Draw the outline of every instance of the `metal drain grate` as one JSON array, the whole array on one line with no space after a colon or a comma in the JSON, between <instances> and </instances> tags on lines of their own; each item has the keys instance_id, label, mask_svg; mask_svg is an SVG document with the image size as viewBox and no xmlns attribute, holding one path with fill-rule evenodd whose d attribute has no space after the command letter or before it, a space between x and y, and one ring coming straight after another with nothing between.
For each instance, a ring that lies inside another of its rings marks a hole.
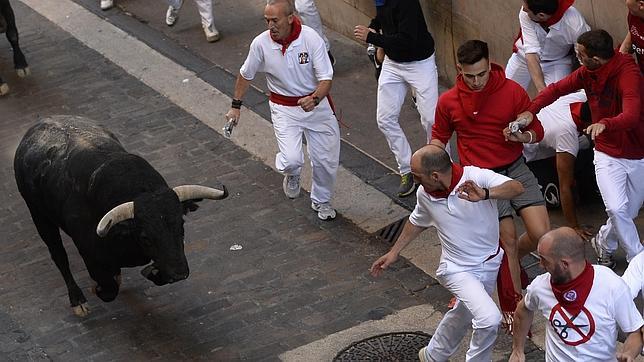
<instances>
[{"instance_id":1,"label":"metal drain grate","mask_svg":"<svg viewBox=\"0 0 644 362\"><path fill-rule=\"evenodd\" d=\"M379 236L392 245L394 243L401 232L405 224L409 217L405 217L387 226L379 231Z\"/></svg>"},{"instance_id":2,"label":"metal drain grate","mask_svg":"<svg viewBox=\"0 0 644 362\"><path fill-rule=\"evenodd\" d=\"M431 335L420 332L398 332L392 333L384 334L368 338L354 343L343 350L335 357L333 361L398 361L418 361L418 351L425 346L426 346L431 338Z\"/></svg>"}]
</instances>

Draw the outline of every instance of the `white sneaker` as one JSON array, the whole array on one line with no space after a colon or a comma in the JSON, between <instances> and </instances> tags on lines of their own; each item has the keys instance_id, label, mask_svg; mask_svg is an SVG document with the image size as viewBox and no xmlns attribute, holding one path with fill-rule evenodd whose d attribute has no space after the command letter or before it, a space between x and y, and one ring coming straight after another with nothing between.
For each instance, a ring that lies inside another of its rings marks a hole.
<instances>
[{"instance_id":1,"label":"white sneaker","mask_svg":"<svg viewBox=\"0 0 644 362\"><path fill-rule=\"evenodd\" d=\"M418 353L419 360L422 362L429 362L429 361L426 357L425 352L427 347L424 347L420 349Z\"/></svg>"},{"instance_id":2,"label":"white sneaker","mask_svg":"<svg viewBox=\"0 0 644 362\"><path fill-rule=\"evenodd\" d=\"M175 8L172 6L168 6L167 12L166 13L166 17L165 21L168 26L173 26L176 22L179 16L179 12L180 8Z\"/></svg>"},{"instance_id":3,"label":"white sneaker","mask_svg":"<svg viewBox=\"0 0 644 362\"><path fill-rule=\"evenodd\" d=\"M209 27L203 27L206 38L208 42L215 42L219 40L220 39L220 35L219 31L215 28L214 24Z\"/></svg>"},{"instance_id":4,"label":"white sneaker","mask_svg":"<svg viewBox=\"0 0 644 362\"><path fill-rule=\"evenodd\" d=\"M286 196L291 199L297 198L300 194L300 175L285 175L283 182L283 189Z\"/></svg>"},{"instance_id":5,"label":"white sneaker","mask_svg":"<svg viewBox=\"0 0 644 362\"><path fill-rule=\"evenodd\" d=\"M114 4L113 0L101 0L100 2L100 6L102 10L107 10L113 7L114 5Z\"/></svg>"},{"instance_id":6,"label":"white sneaker","mask_svg":"<svg viewBox=\"0 0 644 362\"><path fill-rule=\"evenodd\" d=\"M318 213L318 218L322 220L331 220L335 218L336 216L336 211L331 207L330 203L326 202L324 203L320 203L312 202L311 207L312 209Z\"/></svg>"},{"instance_id":7,"label":"white sneaker","mask_svg":"<svg viewBox=\"0 0 644 362\"><path fill-rule=\"evenodd\" d=\"M614 270L616 263L614 259L613 254L604 249L599 240L597 235L591 238L590 242L597 256L597 260L598 264L609 268Z\"/></svg>"}]
</instances>

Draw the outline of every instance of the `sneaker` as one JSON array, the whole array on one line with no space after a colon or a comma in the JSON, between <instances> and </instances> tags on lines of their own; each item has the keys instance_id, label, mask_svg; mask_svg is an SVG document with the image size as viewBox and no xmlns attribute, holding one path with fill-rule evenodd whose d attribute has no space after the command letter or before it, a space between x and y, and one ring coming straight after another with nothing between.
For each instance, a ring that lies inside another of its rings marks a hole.
<instances>
[{"instance_id":1,"label":"sneaker","mask_svg":"<svg viewBox=\"0 0 644 362\"><path fill-rule=\"evenodd\" d=\"M324 203L320 203L312 202L311 207L312 209L318 213L318 218L322 220L331 220L335 218L336 216L336 211L331 207L330 203L326 202Z\"/></svg>"},{"instance_id":2,"label":"sneaker","mask_svg":"<svg viewBox=\"0 0 644 362\"><path fill-rule=\"evenodd\" d=\"M283 189L285 194L288 198L293 199L298 197L300 193L300 175L285 175L283 182Z\"/></svg>"},{"instance_id":3,"label":"sneaker","mask_svg":"<svg viewBox=\"0 0 644 362\"><path fill-rule=\"evenodd\" d=\"M425 352L427 347L424 347L419 350L418 355L420 362L429 362L429 361L426 357Z\"/></svg>"},{"instance_id":4,"label":"sneaker","mask_svg":"<svg viewBox=\"0 0 644 362\"><path fill-rule=\"evenodd\" d=\"M411 195L414 191L415 186L413 178L413 176L411 173L407 173L403 175L402 174L400 185L397 193L398 197L405 197Z\"/></svg>"},{"instance_id":5,"label":"sneaker","mask_svg":"<svg viewBox=\"0 0 644 362\"><path fill-rule=\"evenodd\" d=\"M591 245L593 248L597 256L597 260L598 264L609 268L614 270L616 263L614 259L613 254L604 249L601 245L597 236L594 236L590 241Z\"/></svg>"},{"instance_id":6,"label":"sneaker","mask_svg":"<svg viewBox=\"0 0 644 362\"><path fill-rule=\"evenodd\" d=\"M327 52L332 65L333 67L336 63L336 60L335 59L329 50L328 52Z\"/></svg>"},{"instance_id":7,"label":"sneaker","mask_svg":"<svg viewBox=\"0 0 644 362\"><path fill-rule=\"evenodd\" d=\"M9 87L6 83L2 83L1 85L0 83L0 96L2 96L8 93L9 91Z\"/></svg>"},{"instance_id":8,"label":"sneaker","mask_svg":"<svg viewBox=\"0 0 644 362\"><path fill-rule=\"evenodd\" d=\"M114 3L113 4L113 0L101 0L100 3L100 8L103 10L107 10L113 7Z\"/></svg>"},{"instance_id":9,"label":"sneaker","mask_svg":"<svg viewBox=\"0 0 644 362\"><path fill-rule=\"evenodd\" d=\"M220 40L220 34L218 30L216 29L214 25L209 26L211 27L203 27L204 31L207 41L211 43Z\"/></svg>"},{"instance_id":10,"label":"sneaker","mask_svg":"<svg viewBox=\"0 0 644 362\"><path fill-rule=\"evenodd\" d=\"M180 8L175 8L172 6L168 6L167 12L166 13L166 17L165 21L168 26L173 26L176 22L178 20Z\"/></svg>"}]
</instances>

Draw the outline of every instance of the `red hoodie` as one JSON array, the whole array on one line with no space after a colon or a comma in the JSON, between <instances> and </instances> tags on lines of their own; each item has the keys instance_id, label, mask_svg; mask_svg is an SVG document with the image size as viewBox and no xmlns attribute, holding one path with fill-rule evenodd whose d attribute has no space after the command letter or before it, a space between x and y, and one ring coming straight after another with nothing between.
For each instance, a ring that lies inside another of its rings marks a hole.
<instances>
[{"instance_id":1,"label":"red hoodie","mask_svg":"<svg viewBox=\"0 0 644 362\"><path fill-rule=\"evenodd\" d=\"M517 142L505 141L502 131L508 124L516 119L517 115L528 109L531 101L524 89L515 82L506 78L503 68L492 63L489 81L481 92L473 92L463 80L461 74L457 78L455 86L440 96L437 106L435 117L435 122L432 129L432 139L437 139L446 145L455 130L457 135L457 147L461 165L465 166L470 165L491 169L507 166L522 156L523 144ZM533 121L524 131L533 130L537 137L533 142L538 142L543 138L544 132L542 125L535 117Z\"/></svg>"},{"instance_id":2,"label":"red hoodie","mask_svg":"<svg viewBox=\"0 0 644 362\"><path fill-rule=\"evenodd\" d=\"M616 53L608 62L595 70L590 70L583 66L565 78L548 86L533 101L529 109L534 114L560 97L581 89L585 89L591 111L592 123L603 123L607 127L595 140L595 149L615 158L636 159L644 159L644 109L641 105L644 94L644 78L640 76L640 71L633 58L629 55Z\"/></svg>"}]
</instances>

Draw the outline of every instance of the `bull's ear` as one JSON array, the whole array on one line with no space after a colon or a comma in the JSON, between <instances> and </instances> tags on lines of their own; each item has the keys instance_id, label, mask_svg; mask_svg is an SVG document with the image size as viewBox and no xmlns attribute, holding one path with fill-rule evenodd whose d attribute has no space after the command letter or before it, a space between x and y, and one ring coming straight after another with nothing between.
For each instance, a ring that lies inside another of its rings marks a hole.
<instances>
[{"instance_id":1,"label":"bull's ear","mask_svg":"<svg viewBox=\"0 0 644 362\"><path fill-rule=\"evenodd\" d=\"M190 212L192 212L196 211L199 207L200 206L196 203L203 200L201 199L191 199L193 200L184 201L182 202L183 214L186 215Z\"/></svg>"}]
</instances>

